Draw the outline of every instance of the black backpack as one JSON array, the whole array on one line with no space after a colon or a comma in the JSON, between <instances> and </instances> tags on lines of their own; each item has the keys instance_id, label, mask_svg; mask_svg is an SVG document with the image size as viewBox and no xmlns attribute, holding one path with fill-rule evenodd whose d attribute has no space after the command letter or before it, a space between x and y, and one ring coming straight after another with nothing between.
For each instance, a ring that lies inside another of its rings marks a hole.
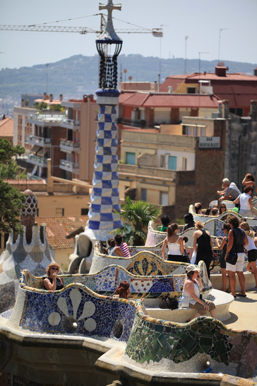
<instances>
[{"instance_id":1,"label":"black backpack","mask_svg":"<svg viewBox=\"0 0 257 386\"><path fill-rule=\"evenodd\" d=\"M162 309L169 309L173 310L178 308L178 301L176 297L172 298L168 296L170 295L165 295L161 300L159 307Z\"/></svg>"}]
</instances>

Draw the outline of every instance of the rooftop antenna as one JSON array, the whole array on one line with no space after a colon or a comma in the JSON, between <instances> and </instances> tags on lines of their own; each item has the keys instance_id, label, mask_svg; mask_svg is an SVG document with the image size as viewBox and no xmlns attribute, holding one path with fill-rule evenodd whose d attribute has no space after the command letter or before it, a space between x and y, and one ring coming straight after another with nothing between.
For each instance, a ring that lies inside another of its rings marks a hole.
<instances>
[{"instance_id":1,"label":"rooftop antenna","mask_svg":"<svg viewBox=\"0 0 257 386\"><path fill-rule=\"evenodd\" d=\"M218 63L220 59L220 47L221 37L221 33L223 30L227 30L229 28L222 28L220 29L219 30L219 38L218 53Z\"/></svg>"},{"instance_id":2,"label":"rooftop antenna","mask_svg":"<svg viewBox=\"0 0 257 386\"><path fill-rule=\"evenodd\" d=\"M187 40L189 37L190 36L185 36L185 74L187 74Z\"/></svg>"}]
</instances>

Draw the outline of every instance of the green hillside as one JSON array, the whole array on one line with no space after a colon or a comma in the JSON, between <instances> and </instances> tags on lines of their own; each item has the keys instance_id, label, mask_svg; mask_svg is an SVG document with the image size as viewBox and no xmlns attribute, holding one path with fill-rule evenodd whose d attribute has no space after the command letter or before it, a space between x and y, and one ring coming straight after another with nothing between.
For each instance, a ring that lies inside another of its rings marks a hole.
<instances>
[{"instance_id":1,"label":"green hillside","mask_svg":"<svg viewBox=\"0 0 257 386\"><path fill-rule=\"evenodd\" d=\"M48 92L53 94L57 98L59 94L63 94L64 98L69 95L80 97L86 93L94 93L98 86L98 56L87 57L81 55L77 55L48 65L47 75L48 79ZM157 57L144 57L140 55L120 55L119 60L119 69L127 69L126 80L131 76L133 81L158 81L158 76L161 67L161 82L170 74L183 74L185 70L185 62L183 58L169 59L163 59L161 60ZM5 68L0 70L0 98L12 98L19 99L22 93L42 93L46 91L46 64L29 67L22 67L18 69L11 69ZM254 68L256 68L257 64L225 61L225 65L229 67L229 72L241 72L253 75ZM193 60L187 60L187 73L199 72L199 62L197 58ZM217 61L211 61L201 60L201 71L213 72Z\"/></svg>"}]
</instances>

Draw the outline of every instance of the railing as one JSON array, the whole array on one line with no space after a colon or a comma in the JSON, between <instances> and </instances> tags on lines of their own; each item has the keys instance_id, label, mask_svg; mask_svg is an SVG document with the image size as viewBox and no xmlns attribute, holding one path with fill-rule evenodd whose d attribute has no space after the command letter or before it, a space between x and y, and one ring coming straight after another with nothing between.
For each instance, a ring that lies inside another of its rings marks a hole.
<instances>
[{"instance_id":1,"label":"railing","mask_svg":"<svg viewBox=\"0 0 257 386\"><path fill-rule=\"evenodd\" d=\"M66 167L67 168L71 170L75 169L79 169L79 164L77 163L73 163L72 161L64 160L60 160L60 166Z\"/></svg>"},{"instance_id":2,"label":"railing","mask_svg":"<svg viewBox=\"0 0 257 386\"><path fill-rule=\"evenodd\" d=\"M51 122L60 122L64 119L64 115L50 114L31 114L29 115L28 116L28 121L29 119L32 120L42 121Z\"/></svg>"},{"instance_id":3,"label":"railing","mask_svg":"<svg viewBox=\"0 0 257 386\"><path fill-rule=\"evenodd\" d=\"M42 145L49 144L51 144L51 138L45 138L32 135L27 135L26 140L26 142L30 141L31 142Z\"/></svg>"},{"instance_id":4,"label":"railing","mask_svg":"<svg viewBox=\"0 0 257 386\"><path fill-rule=\"evenodd\" d=\"M63 146L71 148L78 148L80 147L80 143L81 142L77 141L76 142L63 139L60 141L60 145Z\"/></svg>"},{"instance_id":5,"label":"railing","mask_svg":"<svg viewBox=\"0 0 257 386\"><path fill-rule=\"evenodd\" d=\"M47 159L42 157L36 156L32 154L28 154L28 160L33 161L39 163L44 166L45 165L47 165Z\"/></svg>"},{"instance_id":6,"label":"railing","mask_svg":"<svg viewBox=\"0 0 257 386\"><path fill-rule=\"evenodd\" d=\"M78 120L74 120L66 118L63 118L62 121L62 123L68 124L74 126L80 126L80 121Z\"/></svg>"}]
</instances>

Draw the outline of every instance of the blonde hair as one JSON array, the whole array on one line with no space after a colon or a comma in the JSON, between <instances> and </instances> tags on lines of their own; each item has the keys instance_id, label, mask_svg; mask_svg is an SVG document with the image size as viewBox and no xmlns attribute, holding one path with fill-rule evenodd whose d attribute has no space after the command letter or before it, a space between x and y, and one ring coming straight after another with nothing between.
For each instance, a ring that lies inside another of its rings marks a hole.
<instances>
[{"instance_id":1,"label":"blonde hair","mask_svg":"<svg viewBox=\"0 0 257 386\"><path fill-rule=\"evenodd\" d=\"M255 236L255 232L252 230L251 229L248 223L245 221L246 222L242 222L240 225L240 229L241 227L244 231L245 229L246 234L250 236L253 239Z\"/></svg>"},{"instance_id":2,"label":"blonde hair","mask_svg":"<svg viewBox=\"0 0 257 386\"><path fill-rule=\"evenodd\" d=\"M204 228L204 224L200 221L197 221L195 224L195 228L199 229L203 229Z\"/></svg>"}]
</instances>

